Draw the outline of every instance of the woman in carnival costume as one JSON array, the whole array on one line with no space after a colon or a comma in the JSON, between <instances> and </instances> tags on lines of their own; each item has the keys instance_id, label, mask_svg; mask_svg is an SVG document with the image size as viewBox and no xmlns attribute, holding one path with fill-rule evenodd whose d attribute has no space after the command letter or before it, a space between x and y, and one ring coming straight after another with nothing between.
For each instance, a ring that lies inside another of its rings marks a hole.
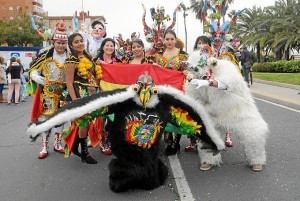
<instances>
[{"instance_id":1,"label":"woman in carnival costume","mask_svg":"<svg viewBox=\"0 0 300 201\"><path fill-rule=\"evenodd\" d=\"M115 114L115 118L109 132L113 153L116 156L109 162L109 185L111 190L115 192L120 192L130 190L136 188L150 190L158 187L164 184L168 176L168 168L160 158L160 140L168 122L172 122L188 135L195 135L208 144L216 151L224 149L224 143L217 133L208 115L200 104L190 97L178 90L170 86L155 86L152 77L146 72L139 77L135 85L132 85L125 89L118 89L99 93L89 97L85 97L81 99L68 104L59 111L50 119L46 122L38 123L33 125L26 131L30 134L42 132L53 125L60 124L66 121L73 120L79 117L86 118L90 115L101 116L111 114Z\"/></svg>"},{"instance_id":2,"label":"woman in carnival costume","mask_svg":"<svg viewBox=\"0 0 300 201\"><path fill-rule=\"evenodd\" d=\"M266 156L265 147L267 134L269 130L267 124L258 110L254 100L250 92L239 71L232 62L225 60L218 60L211 55L208 51L201 50L193 52L190 56L188 61L189 65L189 69L193 72L195 77L188 75L187 79L191 81L186 84L185 90L187 94L199 101L200 105L204 105L204 107L212 119L216 127L220 134L224 134L229 130L234 132L243 145L246 158L253 171L261 171L266 161ZM210 152L210 147L204 143L198 142L198 152L201 162L200 170L208 170L213 166L221 164L221 154L213 155ZM209 49L208 45L205 49Z\"/></svg>"},{"instance_id":3,"label":"woman in carnival costume","mask_svg":"<svg viewBox=\"0 0 300 201\"><path fill-rule=\"evenodd\" d=\"M84 46L84 40L81 34L75 33L68 37L68 45L70 50L70 54L65 63L66 84L68 93L67 101L74 101L83 97L90 96L96 93L99 89L98 85L99 81L102 76L102 72L101 67L95 64L89 54L85 51ZM102 137L101 132L97 129L97 126L90 126L95 124L95 118L91 115L84 116L86 117L79 118L72 122L71 127L65 131L64 130L63 136L66 145L65 148L65 156L68 157L71 151L77 156L81 157L82 161L91 164L95 164L98 162L91 157L88 151L87 144L87 135L89 135L93 146L96 146ZM81 147L81 153L79 153L78 149L79 143Z\"/></svg>"},{"instance_id":4,"label":"woman in carnival costume","mask_svg":"<svg viewBox=\"0 0 300 201\"><path fill-rule=\"evenodd\" d=\"M107 38L105 39L104 39L98 51L98 53L94 59L95 63L100 65L103 64L112 64L121 63L121 59L120 61L115 55L115 41L111 38ZM104 122L104 126L105 133L102 140L101 140L99 148L102 153L106 155L108 155L112 154L111 147L110 143L108 139L108 132L107 132L112 123L113 115L108 116L110 117L105 117L103 118Z\"/></svg>"},{"instance_id":5,"label":"woman in carnival costume","mask_svg":"<svg viewBox=\"0 0 300 201\"><path fill-rule=\"evenodd\" d=\"M134 39L132 42L131 47L132 55L127 57L123 58L123 62L129 64L139 64L148 63L147 59L145 57L145 49L143 41L140 39Z\"/></svg>"},{"instance_id":6,"label":"woman in carnival costume","mask_svg":"<svg viewBox=\"0 0 300 201\"><path fill-rule=\"evenodd\" d=\"M156 64L159 66L173 70L181 71L185 70L184 60L185 62L188 58L188 54L181 49L176 47L177 39L176 35L174 31L170 29L169 29L167 30L166 30L163 36L164 46L166 47L163 51L163 52L157 54L156 57ZM167 147L165 151L166 155L173 155L180 151L180 142L181 136L180 134L176 134L173 140L173 137L172 133L165 133L165 139L168 143Z\"/></svg>"},{"instance_id":7,"label":"woman in carnival costume","mask_svg":"<svg viewBox=\"0 0 300 201\"><path fill-rule=\"evenodd\" d=\"M29 83L27 89L27 93L31 94L35 94L33 106L32 105L31 123L37 120L42 121L46 119L56 111L60 107L61 99L65 87L64 64L65 60L67 57L67 37L66 28L63 20L57 24L55 29L50 39L53 41L53 45L49 47L41 53L40 53L36 59L31 62L29 72L30 78ZM61 136L63 129L63 125L55 126L52 130L54 133L54 151L61 153L64 153L64 149L61 144ZM42 149L38 156L39 159L44 159L48 154L48 143L49 139L50 131L48 131L42 134ZM36 140L38 136L32 136L34 141Z\"/></svg>"}]
</instances>

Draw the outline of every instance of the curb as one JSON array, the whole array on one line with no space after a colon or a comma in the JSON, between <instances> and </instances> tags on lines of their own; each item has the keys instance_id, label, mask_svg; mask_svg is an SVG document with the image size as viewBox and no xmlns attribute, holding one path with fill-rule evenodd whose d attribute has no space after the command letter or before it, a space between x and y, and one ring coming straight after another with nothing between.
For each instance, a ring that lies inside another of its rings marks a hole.
<instances>
[{"instance_id":1,"label":"curb","mask_svg":"<svg viewBox=\"0 0 300 201\"><path fill-rule=\"evenodd\" d=\"M291 108L300 111L300 104L294 103L293 100L286 99L282 99L277 97L274 95L267 95L263 93L258 92L260 91L255 91L250 89L253 96L256 98L262 99L274 103Z\"/></svg>"},{"instance_id":2,"label":"curb","mask_svg":"<svg viewBox=\"0 0 300 201\"><path fill-rule=\"evenodd\" d=\"M262 99L278 104L288 107L293 109L300 110L300 105L298 100L300 100L300 96L299 94L299 99L297 99L286 97L282 97L274 94L268 93L250 88L251 93L255 96L254 97ZM257 83L269 85L274 86L296 90L300 92L300 86L298 85L294 85L281 83L268 81L256 79L252 80Z\"/></svg>"},{"instance_id":3,"label":"curb","mask_svg":"<svg viewBox=\"0 0 300 201\"><path fill-rule=\"evenodd\" d=\"M277 82L268 81L257 79L253 79L253 82L261 83L264 84L276 86L280 87L289 88L293 89L298 90L300 91L300 85L295 85L283 83Z\"/></svg>"}]
</instances>

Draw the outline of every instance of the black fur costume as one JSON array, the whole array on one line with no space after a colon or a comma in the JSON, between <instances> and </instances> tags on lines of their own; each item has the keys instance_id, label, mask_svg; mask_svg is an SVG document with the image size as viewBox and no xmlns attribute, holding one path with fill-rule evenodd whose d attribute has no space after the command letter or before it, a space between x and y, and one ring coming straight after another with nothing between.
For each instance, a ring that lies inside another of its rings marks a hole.
<instances>
[{"instance_id":1,"label":"black fur costume","mask_svg":"<svg viewBox=\"0 0 300 201\"><path fill-rule=\"evenodd\" d=\"M69 104L57 111L55 115L39 125L31 125L27 131L30 135L46 130L53 124L55 125L66 121L73 120L84 115L97 111L102 115L115 114L115 118L109 132L109 138L111 143L113 154L117 157L109 163L109 184L112 191L120 192L136 188L151 190L158 187L164 183L168 175L168 170L165 164L159 158L159 142L168 122L176 123L171 112L170 106L179 107L187 111L190 117L203 127L200 128L201 134L197 136L215 149L220 150L224 148L224 142L218 136L212 125L208 116L201 106L195 101L178 90L171 87L161 86L156 87L157 94L152 92L146 105L139 98L141 93L136 90L132 86L126 89L110 91L79 99ZM101 112L98 111L101 107Z\"/></svg>"}]
</instances>

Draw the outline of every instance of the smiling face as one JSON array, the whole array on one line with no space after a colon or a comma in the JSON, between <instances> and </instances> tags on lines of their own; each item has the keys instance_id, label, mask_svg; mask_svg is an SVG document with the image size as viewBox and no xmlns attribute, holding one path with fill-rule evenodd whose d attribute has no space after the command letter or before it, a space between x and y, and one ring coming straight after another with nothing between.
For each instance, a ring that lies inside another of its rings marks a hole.
<instances>
[{"instance_id":1,"label":"smiling face","mask_svg":"<svg viewBox=\"0 0 300 201\"><path fill-rule=\"evenodd\" d=\"M112 41L108 41L104 44L103 48L104 54L107 55L112 55L114 53L115 49L114 45Z\"/></svg>"},{"instance_id":2,"label":"smiling face","mask_svg":"<svg viewBox=\"0 0 300 201\"><path fill-rule=\"evenodd\" d=\"M83 38L79 35L78 35L74 37L71 45L70 45L74 52L78 53L76 54L81 54L84 50L84 42Z\"/></svg>"},{"instance_id":3,"label":"smiling face","mask_svg":"<svg viewBox=\"0 0 300 201\"><path fill-rule=\"evenodd\" d=\"M164 38L164 44L167 48L171 49L175 47L176 41L176 37L171 33L167 33Z\"/></svg>"},{"instance_id":4,"label":"smiling face","mask_svg":"<svg viewBox=\"0 0 300 201\"><path fill-rule=\"evenodd\" d=\"M133 42L131 48L131 50L135 56L135 57L139 57L143 56L144 48L142 45L137 42Z\"/></svg>"},{"instance_id":5,"label":"smiling face","mask_svg":"<svg viewBox=\"0 0 300 201\"><path fill-rule=\"evenodd\" d=\"M55 40L54 43L54 48L58 54L63 54L65 51L67 47L67 41L65 40Z\"/></svg>"}]
</instances>

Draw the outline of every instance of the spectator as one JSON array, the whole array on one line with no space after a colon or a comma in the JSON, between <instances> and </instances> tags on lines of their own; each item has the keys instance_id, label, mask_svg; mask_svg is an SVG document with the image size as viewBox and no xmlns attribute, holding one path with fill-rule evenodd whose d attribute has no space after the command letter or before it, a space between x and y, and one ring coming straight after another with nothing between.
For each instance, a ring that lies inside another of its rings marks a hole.
<instances>
[{"instance_id":1,"label":"spectator","mask_svg":"<svg viewBox=\"0 0 300 201\"><path fill-rule=\"evenodd\" d=\"M0 103L6 103L6 102L3 98L3 92L2 94L4 87L5 82L6 84L6 76L4 67L3 62L4 64L4 59L1 55L0 57Z\"/></svg>"},{"instance_id":2,"label":"spectator","mask_svg":"<svg viewBox=\"0 0 300 201\"><path fill-rule=\"evenodd\" d=\"M249 75L252 65L253 61L252 63L252 58L250 52L248 51L246 46L242 47L242 50L240 59L242 67L243 76L245 81L247 82L248 86L249 87L250 87L249 80Z\"/></svg>"},{"instance_id":3,"label":"spectator","mask_svg":"<svg viewBox=\"0 0 300 201\"><path fill-rule=\"evenodd\" d=\"M7 104L10 105L11 105L11 100L13 92L15 92L15 104L19 104L19 98L20 86L21 82L20 79L21 67L19 63L17 62L15 57L12 57L10 60L10 66L7 68L6 73L7 74L9 74L10 72L11 78L11 83L8 84L9 86L7 101Z\"/></svg>"},{"instance_id":4,"label":"spectator","mask_svg":"<svg viewBox=\"0 0 300 201\"><path fill-rule=\"evenodd\" d=\"M20 93L19 98L20 96L19 101L21 102L25 102L26 92L26 81L24 75L24 71L25 73L24 67L21 63L21 59L20 58L16 58L16 62L18 62L21 67L20 79L21 83L20 88ZM12 98L13 99L12 102L14 102L14 98ZM13 97L14 97L14 93L13 92Z\"/></svg>"}]
</instances>

